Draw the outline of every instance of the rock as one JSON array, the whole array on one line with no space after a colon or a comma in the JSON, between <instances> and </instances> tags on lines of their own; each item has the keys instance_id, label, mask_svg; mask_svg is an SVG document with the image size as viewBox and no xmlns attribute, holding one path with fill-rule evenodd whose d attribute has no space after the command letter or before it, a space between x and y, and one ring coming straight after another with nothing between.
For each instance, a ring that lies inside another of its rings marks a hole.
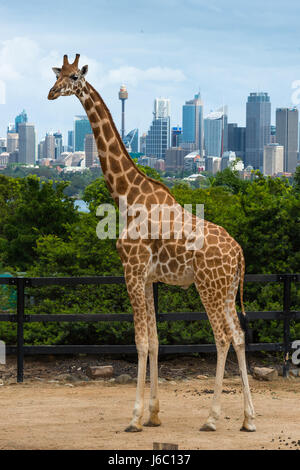
<instances>
[{"instance_id":1,"label":"rock","mask_svg":"<svg viewBox=\"0 0 300 470\"><path fill-rule=\"evenodd\" d=\"M158 378L158 383L160 384L165 383L168 381L164 378Z\"/></svg>"},{"instance_id":2,"label":"rock","mask_svg":"<svg viewBox=\"0 0 300 470\"><path fill-rule=\"evenodd\" d=\"M81 378L74 374L61 374L57 376L57 380L65 382L78 382L82 379Z\"/></svg>"},{"instance_id":3,"label":"rock","mask_svg":"<svg viewBox=\"0 0 300 470\"><path fill-rule=\"evenodd\" d=\"M268 368L264 367L260 368L261 367L254 367L253 370L253 378L259 380L271 381L276 379L278 377L278 373L276 369L272 368Z\"/></svg>"},{"instance_id":4,"label":"rock","mask_svg":"<svg viewBox=\"0 0 300 470\"><path fill-rule=\"evenodd\" d=\"M291 377L298 377L299 375L299 369L290 369L288 375Z\"/></svg>"},{"instance_id":5,"label":"rock","mask_svg":"<svg viewBox=\"0 0 300 470\"><path fill-rule=\"evenodd\" d=\"M132 382L133 381L132 377L128 374L122 374L118 376L117 376L115 380L115 383L122 384L127 384Z\"/></svg>"},{"instance_id":6,"label":"rock","mask_svg":"<svg viewBox=\"0 0 300 470\"><path fill-rule=\"evenodd\" d=\"M86 371L87 376L93 379L100 378L110 378L113 376L114 372L112 364L107 366L89 366Z\"/></svg>"}]
</instances>

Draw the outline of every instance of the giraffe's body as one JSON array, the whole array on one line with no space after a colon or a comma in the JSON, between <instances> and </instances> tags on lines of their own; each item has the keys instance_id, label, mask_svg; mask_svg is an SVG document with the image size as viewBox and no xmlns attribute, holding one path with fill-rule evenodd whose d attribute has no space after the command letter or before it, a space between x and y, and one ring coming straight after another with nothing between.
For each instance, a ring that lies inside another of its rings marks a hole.
<instances>
[{"instance_id":1,"label":"giraffe's body","mask_svg":"<svg viewBox=\"0 0 300 470\"><path fill-rule=\"evenodd\" d=\"M121 208L121 198L126 198L128 214L135 205L141 205L145 208L148 218L148 227L154 219L153 206L160 205L172 208L172 214L169 218L170 225L168 237L162 236L162 227L166 217L165 212L158 221L156 238L133 238L129 229L133 217L128 217L128 223L117 242L117 248L123 264L127 288L134 314L135 338L139 358L137 392L136 401L132 420L127 431L138 431L142 429L141 424L144 402L144 389L147 359L149 353L151 389L149 425L159 425L158 378L157 360L158 344L152 284L158 281L186 288L195 283L213 329L218 355L215 390L212 407L207 421L202 430L215 430L215 425L220 413L220 399L226 356L231 342L237 352L244 393L244 405L245 417L242 430L255 431L254 411L251 399L246 368L244 334L241 328L236 311L235 300L239 282L241 282L241 296L244 273L244 260L241 247L223 228L204 220L199 232L203 239L203 245L196 249L188 249L189 243L196 236L183 233L181 239L177 237L177 222L182 216L182 209L166 187L161 183L148 177L138 169L126 151L109 111L99 94L95 90L84 78L87 69L78 70L78 55L74 63L70 65L65 57L63 69L54 69L59 79L49 93L49 99L54 99L58 96L74 94L79 98L88 115L97 145L104 178L114 200ZM192 229L198 227L199 219L195 216L190 216L189 223Z\"/></svg>"}]
</instances>

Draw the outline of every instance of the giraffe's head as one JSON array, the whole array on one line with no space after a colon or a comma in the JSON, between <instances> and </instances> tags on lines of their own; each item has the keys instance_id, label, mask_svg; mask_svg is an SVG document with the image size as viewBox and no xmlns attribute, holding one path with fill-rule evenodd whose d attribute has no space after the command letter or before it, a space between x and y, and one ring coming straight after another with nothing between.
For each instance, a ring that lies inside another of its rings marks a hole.
<instances>
[{"instance_id":1,"label":"giraffe's head","mask_svg":"<svg viewBox=\"0 0 300 470\"><path fill-rule=\"evenodd\" d=\"M85 76L88 70L87 64L80 69L78 67L78 63L80 55L76 53L76 58L72 64L69 63L67 55L64 55L63 64L62 68L53 67L53 70L57 78L57 79L54 85L50 90L48 96L48 100L53 100L61 96L66 96L79 93L84 86L85 82Z\"/></svg>"}]
</instances>

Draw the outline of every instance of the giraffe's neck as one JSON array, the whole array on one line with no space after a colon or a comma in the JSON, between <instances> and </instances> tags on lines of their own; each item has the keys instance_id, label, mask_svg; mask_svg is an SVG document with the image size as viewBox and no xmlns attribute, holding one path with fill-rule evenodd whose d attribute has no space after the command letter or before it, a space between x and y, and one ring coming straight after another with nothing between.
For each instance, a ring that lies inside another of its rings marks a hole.
<instances>
[{"instance_id":1,"label":"giraffe's neck","mask_svg":"<svg viewBox=\"0 0 300 470\"><path fill-rule=\"evenodd\" d=\"M143 184L144 180L145 181L150 179L139 170L129 155L122 141L107 107L97 91L87 82L82 94L79 98L89 118L95 139L103 173L105 179L108 187L115 202L119 205L119 196L126 197L129 205L134 203L137 187Z\"/></svg>"}]
</instances>

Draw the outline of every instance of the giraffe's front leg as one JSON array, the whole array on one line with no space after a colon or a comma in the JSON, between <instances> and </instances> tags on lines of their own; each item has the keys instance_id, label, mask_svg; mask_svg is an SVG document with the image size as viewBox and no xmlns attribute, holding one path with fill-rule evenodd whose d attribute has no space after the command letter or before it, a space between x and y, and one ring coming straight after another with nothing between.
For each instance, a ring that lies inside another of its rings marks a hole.
<instances>
[{"instance_id":1,"label":"giraffe's front leg","mask_svg":"<svg viewBox=\"0 0 300 470\"><path fill-rule=\"evenodd\" d=\"M146 312L145 289L143 282L136 279L126 278L128 292L132 306L134 314L135 339L138 355L138 373L136 395L136 399L134 407L132 420L126 430L126 432L137 432L142 431L142 426L141 422L144 409L144 393L146 372L148 353L148 337Z\"/></svg>"},{"instance_id":2,"label":"giraffe's front leg","mask_svg":"<svg viewBox=\"0 0 300 470\"><path fill-rule=\"evenodd\" d=\"M145 291L146 297L147 319L148 338L149 348L150 376L150 381L151 385L150 392L150 398L149 411L150 415L148 421L143 425L148 426L159 426L161 422L158 416L159 410L158 387L158 348L159 348L157 332L155 312L153 294L153 283L146 285Z\"/></svg>"},{"instance_id":3,"label":"giraffe's front leg","mask_svg":"<svg viewBox=\"0 0 300 470\"><path fill-rule=\"evenodd\" d=\"M144 406L144 393L146 372L148 352L148 343L141 342L136 340L136 345L138 352L138 374L136 394L136 399L133 412L133 416L131 421L129 425L125 430L127 432L138 432L142 431L142 426L141 421L143 416Z\"/></svg>"}]
</instances>

